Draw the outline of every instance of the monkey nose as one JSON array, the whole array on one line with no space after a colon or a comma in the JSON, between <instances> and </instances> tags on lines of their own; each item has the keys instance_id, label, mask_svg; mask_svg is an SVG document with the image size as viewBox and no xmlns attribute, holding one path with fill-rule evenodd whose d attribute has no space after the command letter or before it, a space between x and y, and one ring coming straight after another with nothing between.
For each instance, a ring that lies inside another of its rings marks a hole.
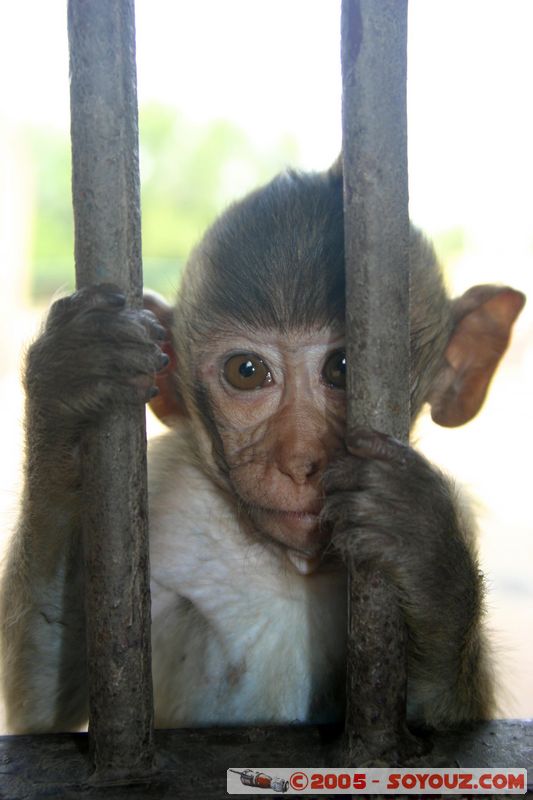
<instances>
[{"instance_id":1,"label":"monkey nose","mask_svg":"<svg viewBox=\"0 0 533 800\"><path fill-rule=\"evenodd\" d=\"M323 464L319 458L314 459L309 457L302 456L302 457L295 456L280 466L281 471L290 477L295 483L300 485L306 483L311 478L320 472Z\"/></svg>"}]
</instances>

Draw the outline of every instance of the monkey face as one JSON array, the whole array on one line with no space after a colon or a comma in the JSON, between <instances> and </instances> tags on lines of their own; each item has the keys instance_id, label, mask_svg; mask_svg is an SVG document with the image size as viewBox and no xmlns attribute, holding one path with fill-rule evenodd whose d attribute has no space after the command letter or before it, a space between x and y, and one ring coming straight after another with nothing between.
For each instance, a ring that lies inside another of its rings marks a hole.
<instances>
[{"instance_id":1,"label":"monkey face","mask_svg":"<svg viewBox=\"0 0 533 800\"><path fill-rule=\"evenodd\" d=\"M202 353L196 379L201 383L215 420L228 478L239 499L242 511L259 532L286 546L302 568L320 554L328 542L329 534L319 527L318 516L323 504L321 476L332 455L341 448L345 422L345 367L343 334L341 329L321 329L285 333L246 330L240 335L220 336Z\"/></svg>"}]
</instances>

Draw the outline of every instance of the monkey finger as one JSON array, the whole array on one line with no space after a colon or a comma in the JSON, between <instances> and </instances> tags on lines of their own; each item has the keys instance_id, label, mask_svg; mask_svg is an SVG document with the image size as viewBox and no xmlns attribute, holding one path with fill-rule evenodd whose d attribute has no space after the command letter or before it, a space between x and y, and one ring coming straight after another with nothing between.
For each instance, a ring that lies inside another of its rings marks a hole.
<instances>
[{"instance_id":1,"label":"monkey finger","mask_svg":"<svg viewBox=\"0 0 533 800\"><path fill-rule=\"evenodd\" d=\"M355 457L349 455L338 458L329 465L322 476L322 487L326 495L339 492L352 491L356 491L362 488L365 484L365 466L363 461Z\"/></svg>"},{"instance_id":2,"label":"monkey finger","mask_svg":"<svg viewBox=\"0 0 533 800\"><path fill-rule=\"evenodd\" d=\"M126 294L116 284L110 283L102 283L92 286L86 287L75 292L73 298L82 301L87 304L100 305L105 305L119 308L126 305Z\"/></svg>"},{"instance_id":3,"label":"monkey finger","mask_svg":"<svg viewBox=\"0 0 533 800\"><path fill-rule=\"evenodd\" d=\"M328 530L331 534L346 530L351 531L355 529L359 522L358 517L357 508L352 496L347 493L337 493L329 497L321 511L319 517L319 522L321 530Z\"/></svg>"},{"instance_id":4,"label":"monkey finger","mask_svg":"<svg viewBox=\"0 0 533 800\"><path fill-rule=\"evenodd\" d=\"M127 385L133 389L134 393L130 400L137 401L145 403L150 401L159 394L159 390L155 384L153 375L138 375L128 380ZM128 403L127 394L125 394L124 400Z\"/></svg>"},{"instance_id":5,"label":"monkey finger","mask_svg":"<svg viewBox=\"0 0 533 800\"><path fill-rule=\"evenodd\" d=\"M59 323L64 324L81 312L96 308L120 309L125 306L126 300L125 295L116 284L106 283L80 289L68 296L59 299L52 305L47 318L47 328Z\"/></svg>"},{"instance_id":6,"label":"monkey finger","mask_svg":"<svg viewBox=\"0 0 533 800\"><path fill-rule=\"evenodd\" d=\"M157 371L159 373L165 370L165 368L169 365L170 361L170 357L169 356L166 352L162 351L161 352L159 358L159 367Z\"/></svg>"},{"instance_id":7,"label":"monkey finger","mask_svg":"<svg viewBox=\"0 0 533 800\"><path fill-rule=\"evenodd\" d=\"M90 322L91 330L95 331L95 326L99 326L102 333L118 341L144 343L148 341L152 344L168 340L168 333L161 325L153 313L144 309L123 309L120 313L111 315L108 313L109 309L100 306L83 309L87 312L84 319L81 314L80 325Z\"/></svg>"},{"instance_id":8,"label":"monkey finger","mask_svg":"<svg viewBox=\"0 0 533 800\"><path fill-rule=\"evenodd\" d=\"M145 342L142 346L134 343L129 346L120 348L121 361L115 360L115 368L132 383L141 382L153 384L157 374L167 371L171 362L171 358L164 348L156 344ZM118 355L119 350L114 353Z\"/></svg>"},{"instance_id":9,"label":"monkey finger","mask_svg":"<svg viewBox=\"0 0 533 800\"><path fill-rule=\"evenodd\" d=\"M147 309L143 309L138 312L139 319L144 326L151 337L159 341L163 341L168 339L169 335L167 331L160 323L156 315L151 311Z\"/></svg>"},{"instance_id":10,"label":"monkey finger","mask_svg":"<svg viewBox=\"0 0 533 800\"><path fill-rule=\"evenodd\" d=\"M375 459L395 464L399 466L404 466L408 463L410 450L408 446L391 436L372 429L357 429L347 437L346 443L348 451L353 455L362 458Z\"/></svg>"},{"instance_id":11,"label":"monkey finger","mask_svg":"<svg viewBox=\"0 0 533 800\"><path fill-rule=\"evenodd\" d=\"M373 528L367 528L354 525L345 524L336 526L332 534L332 546L340 555L345 557L349 556L361 564L374 563L384 567L394 562L393 554L395 549L394 538L388 532Z\"/></svg>"},{"instance_id":12,"label":"monkey finger","mask_svg":"<svg viewBox=\"0 0 533 800\"><path fill-rule=\"evenodd\" d=\"M352 496L346 493L329 497L320 515L320 523L322 530L329 532L332 548L342 555L354 557L358 562L389 562L397 557L399 540L393 531L387 527L376 523L371 507L365 508L365 503L361 503Z\"/></svg>"}]
</instances>

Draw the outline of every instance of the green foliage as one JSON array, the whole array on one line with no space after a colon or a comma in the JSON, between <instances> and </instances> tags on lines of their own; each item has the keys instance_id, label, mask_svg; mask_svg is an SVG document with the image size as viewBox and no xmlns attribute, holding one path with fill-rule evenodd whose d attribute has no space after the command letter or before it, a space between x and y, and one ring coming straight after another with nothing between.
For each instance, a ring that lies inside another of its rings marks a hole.
<instances>
[{"instance_id":1,"label":"green foliage","mask_svg":"<svg viewBox=\"0 0 533 800\"><path fill-rule=\"evenodd\" d=\"M73 267L73 219L71 199L70 166L70 153L68 143L63 135L52 130L31 128L27 133L28 145L33 157L35 196L34 203L32 263L32 289L35 296L41 297L50 295L59 288L72 289L74 284Z\"/></svg>"},{"instance_id":2,"label":"green foliage","mask_svg":"<svg viewBox=\"0 0 533 800\"><path fill-rule=\"evenodd\" d=\"M179 281L180 271L190 251L207 226L227 203L268 179L285 166L298 161L297 147L289 137L270 148L262 149L252 143L248 136L232 122L220 120L197 126L172 109L154 105L142 109L140 115L140 160L144 273L146 286L172 297ZM70 149L66 137L48 130L31 130L29 137L35 164L36 185L32 284L34 296L49 296L60 287L67 289L73 287L73 230L70 182Z\"/></svg>"}]
</instances>

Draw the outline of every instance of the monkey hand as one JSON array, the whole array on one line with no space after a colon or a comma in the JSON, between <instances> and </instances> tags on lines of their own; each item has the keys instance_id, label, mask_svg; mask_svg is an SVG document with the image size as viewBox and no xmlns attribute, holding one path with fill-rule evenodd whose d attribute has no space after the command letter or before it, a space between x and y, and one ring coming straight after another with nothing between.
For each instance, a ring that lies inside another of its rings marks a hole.
<instances>
[{"instance_id":1,"label":"monkey hand","mask_svg":"<svg viewBox=\"0 0 533 800\"><path fill-rule=\"evenodd\" d=\"M29 349L26 367L25 382L31 413L38 416L50 430L54 425L57 433L72 431L118 404L148 401L157 391L154 386L154 374L168 363L168 357L161 350L157 343L166 338L166 332L159 324L155 315L148 310L132 310L125 307L126 298L118 288L110 284L103 284L83 289L54 303L50 311L42 334Z\"/></svg>"},{"instance_id":2,"label":"monkey hand","mask_svg":"<svg viewBox=\"0 0 533 800\"><path fill-rule=\"evenodd\" d=\"M348 452L331 465L324 476L326 499L321 522L331 526L333 545L340 554L353 560L356 564L383 572L396 588L414 644L418 652L439 649L438 645L452 649L454 642L461 641L474 620L480 604L481 581L469 543L469 536L452 484L419 453L389 436L373 431L359 430L347 442Z\"/></svg>"}]
</instances>

